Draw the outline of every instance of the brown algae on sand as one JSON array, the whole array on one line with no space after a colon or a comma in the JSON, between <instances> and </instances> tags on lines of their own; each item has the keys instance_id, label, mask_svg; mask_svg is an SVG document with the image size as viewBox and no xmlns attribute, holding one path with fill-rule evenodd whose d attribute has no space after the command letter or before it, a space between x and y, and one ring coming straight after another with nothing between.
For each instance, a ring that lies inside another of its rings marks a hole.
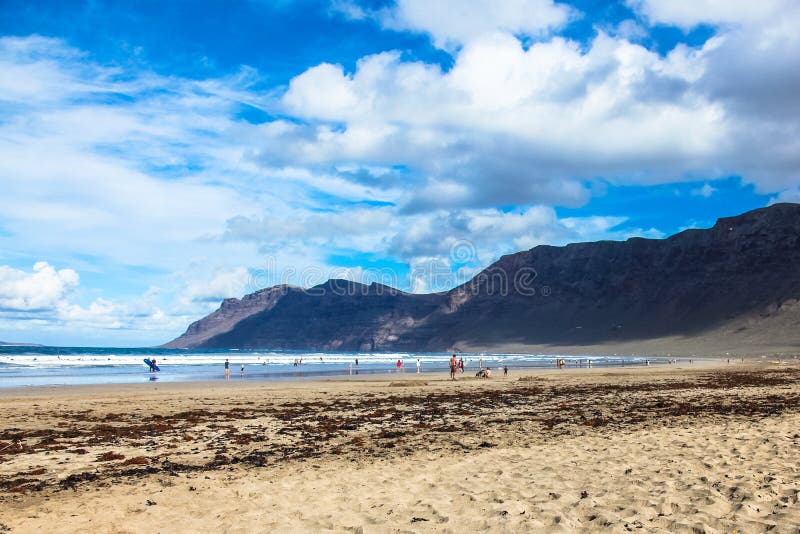
<instances>
[{"instance_id":1,"label":"brown algae on sand","mask_svg":"<svg viewBox=\"0 0 800 534\"><path fill-rule=\"evenodd\" d=\"M279 510L270 524L276 529L339 529L372 524L379 530L402 528L413 517L449 517L448 529L546 529L558 515L561 527L576 531L618 527L639 521L651 532L701 524L733 530L757 531L799 520L796 500L800 492L796 451L800 434L789 431L800 423L800 369L764 366L682 372L632 373L614 379L594 374L552 376L546 381L395 382L397 390L379 389L393 382L330 383L281 389L255 385L233 389L217 388L198 396L176 387L174 392L105 394L88 403L83 395L65 394L37 400L36 418L29 398L0 398L0 412L7 424L0 432L0 495L3 499L0 522L20 531L43 529L49 514L32 511L44 496L52 513L64 510L66 532L90 527L66 512L78 503L99 510L94 526L115 527L105 510L126 503L148 491L167 492L156 500L176 499L185 510L211 509L222 499L238 512L205 519L221 528L233 520L260 525L249 509ZM298 515L285 508L302 494L337 493L337 482L355 489L346 506L326 497ZM132 407L136 403L158 404L161 413L143 416ZM418 504L388 489L394 484L423 501Z\"/></svg>"}]
</instances>

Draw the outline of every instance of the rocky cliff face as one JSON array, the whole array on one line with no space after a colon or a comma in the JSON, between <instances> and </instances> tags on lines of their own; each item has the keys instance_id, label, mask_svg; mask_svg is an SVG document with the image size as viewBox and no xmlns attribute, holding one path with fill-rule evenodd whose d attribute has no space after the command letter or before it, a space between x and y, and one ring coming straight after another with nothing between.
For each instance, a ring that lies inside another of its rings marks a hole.
<instances>
[{"instance_id":1,"label":"rocky cliff face","mask_svg":"<svg viewBox=\"0 0 800 534\"><path fill-rule=\"evenodd\" d=\"M271 309L285 296L290 293L303 291L299 288L285 285L280 285L258 291L245 296L241 299L225 299L217 310L209 315L189 325L185 333L162 347L167 348L179 348L198 347L213 337L228 332L244 319L256 313Z\"/></svg>"},{"instance_id":2,"label":"rocky cliff face","mask_svg":"<svg viewBox=\"0 0 800 534\"><path fill-rule=\"evenodd\" d=\"M365 285L343 280L330 280L324 284L302 291L297 291L287 295L273 307L252 315L236 324L234 328L225 333L214 336L201 344L202 348L228 348L232 347L288 349L303 348L323 350L358 350L369 351L384 350L392 347L414 350L416 339L413 333L421 322L435 311L442 301L441 295L413 295L379 284Z\"/></svg>"},{"instance_id":3,"label":"rocky cliff face","mask_svg":"<svg viewBox=\"0 0 800 534\"><path fill-rule=\"evenodd\" d=\"M594 344L620 340L643 339L676 335L696 336L743 316L779 307L785 302L800 297L800 205L777 205L772 207L721 220L710 230L688 230L664 240L632 239L625 242L580 243L561 247L541 247L504 257L465 287L456 289L465 295L456 312L435 321L443 337L479 345L509 342L547 344ZM505 298L498 298L500 280L522 280L526 271L535 273L530 294L512 289Z\"/></svg>"},{"instance_id":4,"label":"rocky cliff face","mask_svg":"<svg viewBox=\"0 0 800 534\"><path fill-rule=\"evenodd\" d=\"M335 281L305 291L294 288L278 297L266 297L277 289L264 290L239 300L226 301L218 311L193 325L169 346L351 350L446 350L458 346L487 348L512 345L588 345L678 336L698 337L740 324L742 329L759 328L771 339L783 337L793 344L800 316L794 304L800 296L800 204L781 204L720 220L709 230L688 230L663 240L634 238L624 242L577 243L561 247L543 246L503 257L470 282L447 293L428 295L407 294L384 286Z\"/></svg>"}]
</instances>

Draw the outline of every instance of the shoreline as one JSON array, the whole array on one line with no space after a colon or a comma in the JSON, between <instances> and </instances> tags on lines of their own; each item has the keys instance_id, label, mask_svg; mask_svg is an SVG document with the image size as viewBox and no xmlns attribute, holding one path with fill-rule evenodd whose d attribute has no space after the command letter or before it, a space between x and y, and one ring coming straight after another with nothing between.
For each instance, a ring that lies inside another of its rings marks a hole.
<instances>
[{"instance_id":1,"label":"shoreline","mask_svg":"<svg viewBox=\"0 0 800 534\"><path fill-rule=\"evenodd\" d=\"M27 385L0 387L0 400L16 397L19 393L24 396L40 394L44 395L63 393L68 395L101 394L124 392L168 391L174 392L221 387L255 388L264 387L275 389L298 387L313 388L327 384L410 381L421 381L451 383L446 366L435 370L424 370L419 373L409 367L407 371L399 372L393 369L355 372L349 375L346 369L322 374L311 372L306 376L295 376L276 379L264 378L247 374L243 380L237 372L232 372L230 379L225 379L224 374L213 380L145 380L135 383L116 383ZM492 380L513 380L524 377L547 377L554 373L604 374L611 371L652 372L714 367L767 363L777 364L778 360L743 360L727 362L717 358L700 358L694 359L682 358L672 365L664 361L653 361L651 365L644 364L577 366L567 364L562 370L556 367L509 367L509 377L503 377L502 368L492 367ZM474 369L468 369L463 373L458 373L456 382L475 380Z\"/></svg>"},{"instance_id":2,"label":"shoreline","mask_svg":"<svg viewBox=\"0 0 800 534\"><path fill-rule=\"evenodd\" d=\"M0 525L14 532L46 529L58 517L61 532L94 530L133 532L224 529L297 531L440 531L507 530L624 531L639 525L652 532L707 528L756 532L800 522L800 462L796 454L800 424L800 365L753 361L742 364L707 360L693 365L539 371L483 380L470 377L452 382L446 374L437 378L414 373L346 380L282 383L181 383L135 386L77 386L12 395L0 393L0 414L7 423L0 436Z\"/></svg>"}]
</instances>

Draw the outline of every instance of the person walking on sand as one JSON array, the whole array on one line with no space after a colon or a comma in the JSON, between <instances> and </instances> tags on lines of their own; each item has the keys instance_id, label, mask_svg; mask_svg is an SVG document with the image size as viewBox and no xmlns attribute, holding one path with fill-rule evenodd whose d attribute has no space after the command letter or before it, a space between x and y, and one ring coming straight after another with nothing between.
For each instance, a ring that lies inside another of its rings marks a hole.
<instances>
[{"instance_id":1,"label":"person walking on sand","mask_svg":"<svg viewBox=\"0 0 800 534\"><path fill-rule=\"evenodd\" d=\"M229 361L230 360L226 359L224 365L225 372L225 376L226 380L229 379L230 375L230 366Z\"/></svg>"},{"instance_id":2,"label":"person walking on sand","mask_svg":"<svg viewBox=\"0 0 800 534\"><path fill-rule=\"evenodd\" d=\"M450 360L450 375L452 380L455 380L455 376L457 367L457 363L456 356L457 355L453 354Z\"/></svg>"}]
</instances>

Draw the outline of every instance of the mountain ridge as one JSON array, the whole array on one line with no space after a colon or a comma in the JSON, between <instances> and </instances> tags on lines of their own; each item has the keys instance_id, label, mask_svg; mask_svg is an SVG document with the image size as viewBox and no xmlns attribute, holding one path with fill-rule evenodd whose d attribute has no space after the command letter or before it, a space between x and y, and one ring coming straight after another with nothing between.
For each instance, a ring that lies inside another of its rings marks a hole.
<instances>
[{"instance_id":1,"label":"mountain ridge","mask_svg":"<svg viewBox=\"0 0 800 534\"><path fill-rule=\"evenodd\" d=\"M614 344L628 345L657 339L698 339L698 346L713 338L720 349L744 339L749 346L759 345L751 337L761 330L769 341L800 347L800 337L795 333L800 317L800 274L792 267L800 262L800 204L779 204L720 219L710 229L688 229L663 239L631 238L625 241L597 241L559 246L543 245L503 256L469 281L449 291L431 294L410 294L387 286L332 280L307 290L285 286L265 289L240 299L227 299L217 311L190 326L186 333L165 346L175 347L334 350L449 350L460 348L491 350L501 347L587 347Z\"/></svg>"}]
</instances>

